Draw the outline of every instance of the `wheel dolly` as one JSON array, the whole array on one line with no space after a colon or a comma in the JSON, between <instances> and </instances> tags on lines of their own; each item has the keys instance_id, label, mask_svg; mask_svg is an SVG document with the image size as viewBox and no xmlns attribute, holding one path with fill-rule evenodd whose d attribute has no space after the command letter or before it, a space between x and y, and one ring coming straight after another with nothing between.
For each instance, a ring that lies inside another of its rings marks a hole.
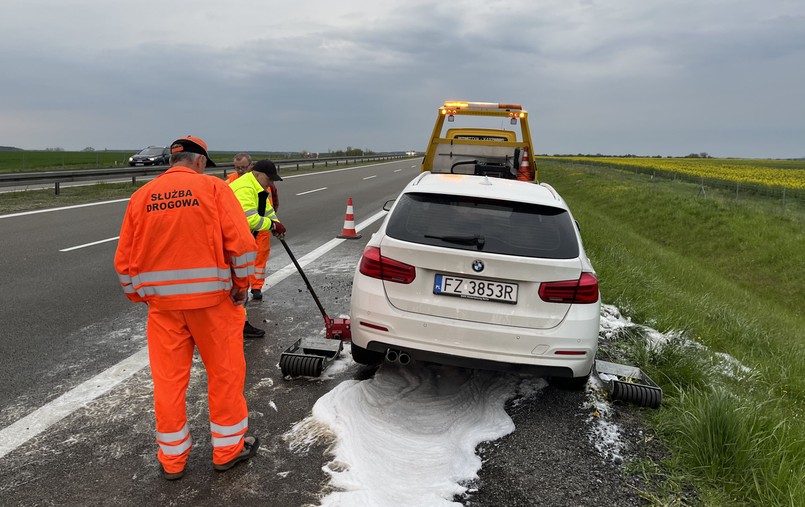
<instances>
[{"instance_id":1,"label":"wheel dolly","mask_svg":"<svg viewBox=\"0 0 805 507\"><path fill-rule=\"evenodd\" d=\"M659 408L663 397L663 391L648 375L639 368L600 360L596 360L593 371L595 375L601 382L612 400L618 400L654 409Z\"/></svg>"},{"instance_id":2,"label":"wheel dolly","mask_svg":"<svg viewBox=\"0 0 805 507\"><path fill-rule=\"evenodd\" d=\"M290 376L303 376L316 377L320 376L323 369L339 356L344 341L351 341L351 326L349 318L332 318L328 316L304 272L284 239L279 239L306 285L318 308L325 322L325 338L315 337L307 337L299 339L281 354L279 362L283 377Z\"/></svg>"}]
</instances>

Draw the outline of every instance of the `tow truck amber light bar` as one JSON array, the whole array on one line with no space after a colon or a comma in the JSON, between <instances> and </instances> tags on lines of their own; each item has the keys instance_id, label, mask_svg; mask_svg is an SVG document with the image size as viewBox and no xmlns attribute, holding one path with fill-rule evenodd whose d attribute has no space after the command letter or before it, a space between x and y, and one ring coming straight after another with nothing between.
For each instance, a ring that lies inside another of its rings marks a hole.
<instances>
[{"instance_id":1,"label":"tow truck amber light bar","mask_svg":"<svg viewBox=\"0 0 805 507\"><path fill-rule=\"evenodd\" d=\"M494 109L517 110L521 110L522 106L519 104L493 103L485 102L472 102L450 101L445 101L443 108L448 109L468 108L475 109Z\"/></svg>"}]
</instances>

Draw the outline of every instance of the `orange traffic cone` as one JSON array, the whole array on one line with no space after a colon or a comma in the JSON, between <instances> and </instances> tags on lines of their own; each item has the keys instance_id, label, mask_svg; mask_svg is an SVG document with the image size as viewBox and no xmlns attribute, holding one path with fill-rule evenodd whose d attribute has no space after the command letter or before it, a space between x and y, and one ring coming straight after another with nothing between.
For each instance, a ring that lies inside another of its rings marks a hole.
<instances>
[{"instance_id":1,"label":"orange traffic cone","mask_svg":"<svg viewBox=\"0 0 805 507\"><path fill-rule=\"evenodd\" d=\"M343 228L341 234L337 236L337 238L346 239L358 239L362 236L356 233L354 221L354 216L352 199L350 196L348 199L345 219Z\"/></svg>"},{"instance_id":2,"label":"orange traffic cone","mask_svg":"<svg viewBox=\"0 0 805 507\"><path fill-rule=\"evenodd\" d=\"M517 181L533 181L533 177L531 171L529 160L527 147L523 147L523 156L517 175Z\"/></svg>"}]
</instances>

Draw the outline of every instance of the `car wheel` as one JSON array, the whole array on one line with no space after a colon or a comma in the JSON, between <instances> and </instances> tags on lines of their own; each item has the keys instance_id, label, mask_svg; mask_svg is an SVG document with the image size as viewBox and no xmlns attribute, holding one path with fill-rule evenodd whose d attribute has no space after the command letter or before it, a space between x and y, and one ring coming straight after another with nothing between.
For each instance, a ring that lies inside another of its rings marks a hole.
<instances>
[{"instance_id":1,"label":"car wheel","mask_svg":"<svg viewBox=\"0 0 805 507\"><path fill-rule=\"evenodd\" d=\"M383 354L379 352L371 351L361 347L352 342L351 345L351 353L354 361L361 364L370 365L379 365L383 360Z\"/></svg>"}]
</instances>

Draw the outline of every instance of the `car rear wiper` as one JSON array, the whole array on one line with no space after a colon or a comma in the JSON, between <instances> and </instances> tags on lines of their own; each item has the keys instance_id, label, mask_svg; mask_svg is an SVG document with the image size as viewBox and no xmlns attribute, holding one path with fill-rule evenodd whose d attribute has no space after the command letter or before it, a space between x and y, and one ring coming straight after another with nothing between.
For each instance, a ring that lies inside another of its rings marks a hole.
<instances>
[{"instance_id":1,"label":"car rear wiper","mask_svg":"<svg viewBox=\"0 0 805 507\"><path fill-rule=\"evenodd\" d=\"M451 243L471 245L476 245L478 250L482 250L485 244L485 237L476 234L472 236L467 235L465 236L448 236L424 235L425 238L438 239Z\"/></svg>"}]
</instances>

